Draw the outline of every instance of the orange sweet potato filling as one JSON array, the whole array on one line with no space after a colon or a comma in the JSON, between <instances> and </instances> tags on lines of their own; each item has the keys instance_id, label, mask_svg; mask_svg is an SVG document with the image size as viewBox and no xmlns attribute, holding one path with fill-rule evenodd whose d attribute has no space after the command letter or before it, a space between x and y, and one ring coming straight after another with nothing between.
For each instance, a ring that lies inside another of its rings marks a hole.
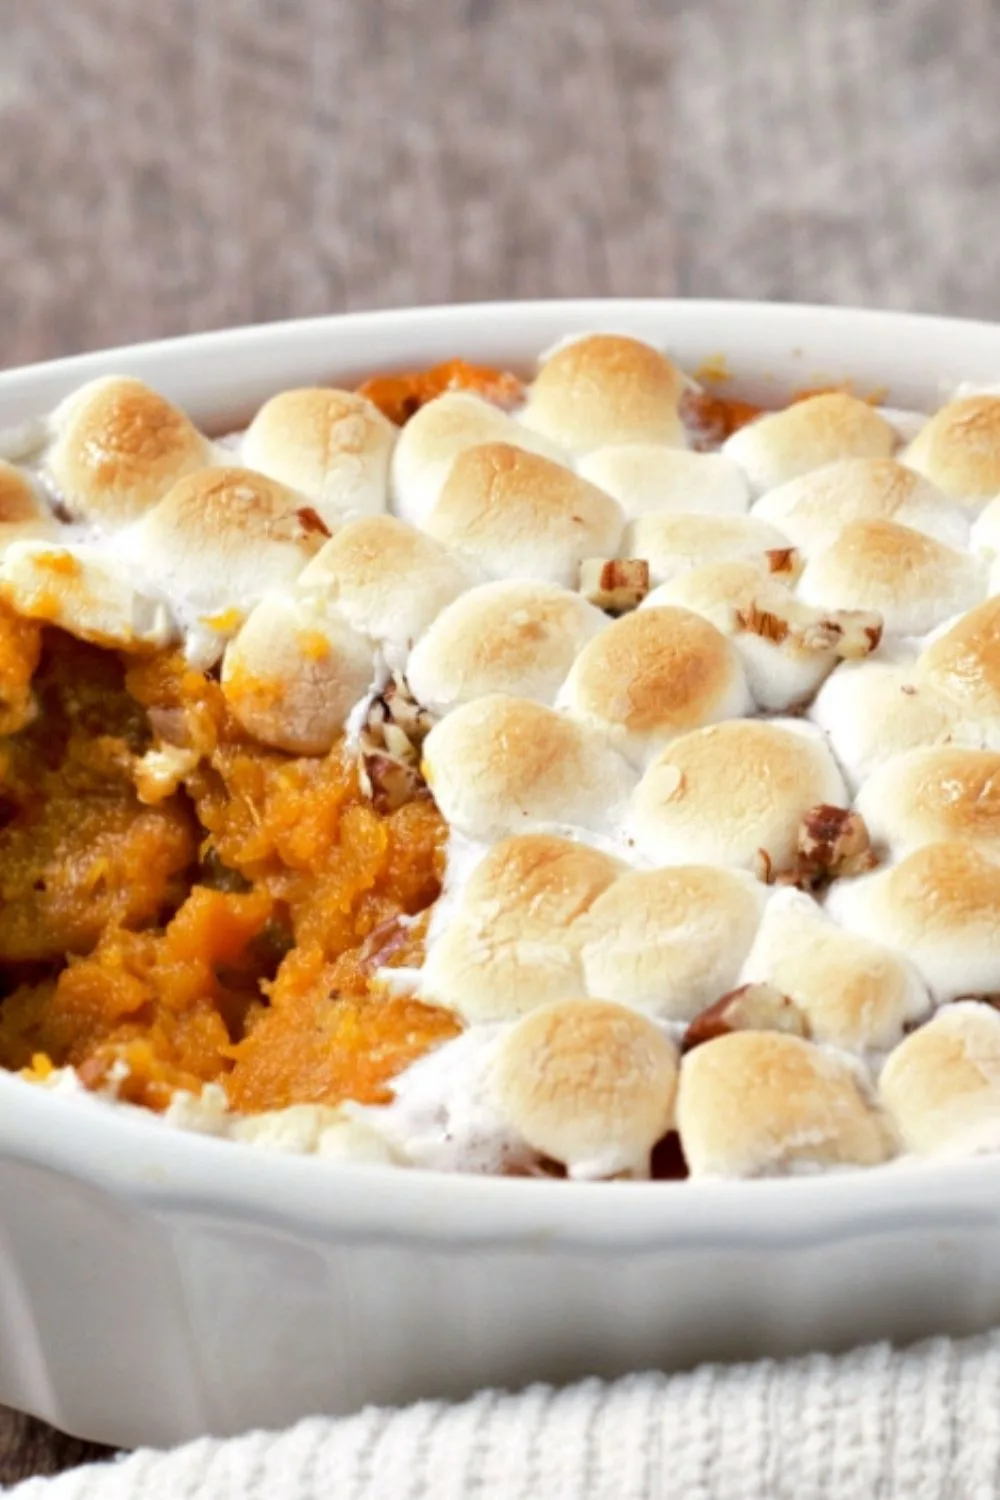
<instances>
[{"instance_id":1,"label":"orange sweet potato filling","mask_svg":"<svg viewBox=\"0 0 1000 1500\"><path fill-rule=\"evenodd\" d=\"M503 408L510 408L519 404L525 395L522 383L511 373L488 367L475 366L457 358L425 370L377 376L360 385L359 392L379 408L387 418L398 425L403 425L424 404L447 391L462 390L471 392Z\"/></svg>"},{"instance_id":2,"label":"orange sweet potato filling","mask_svg":"<svg viewBox=\"0 0 1000 1500\"><path fill-rule=\"evenodd\" d=\"M420 963L420 926L398 921L426 909L439 891L444 828L432 800L422 796L383 817L362 796L355 767L337 746L327 757L295 758L248 741L230 718L217 683L169 654L131 661L0 612L0 709L7 732L0 760L0 1065L42 1074L51 1066L73 1065L89 1087L116 1080L121 1098L162 1110L176 1090L221 1082L235 1107L249 1113L299 1102L380 1101L390 1097L389 1080L412 1060L460 1029L446 1011L371 989L376 964ZM174 756L175 775L153 773Z\"/></svg>"}]
</instances>

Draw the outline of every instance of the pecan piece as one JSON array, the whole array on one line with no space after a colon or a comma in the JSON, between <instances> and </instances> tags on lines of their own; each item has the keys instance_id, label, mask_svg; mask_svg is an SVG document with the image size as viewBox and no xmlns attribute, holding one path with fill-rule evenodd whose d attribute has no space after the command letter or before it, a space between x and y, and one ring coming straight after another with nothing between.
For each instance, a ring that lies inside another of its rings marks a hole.
<instances>
[{"instance_id":1,"label":"pecan piece","mask_svg":"<svg viewBox=\"0 0 1000 1500\"><path fill-rule=\"evenodd\" d=\"M580 571L580 591L587 600L609 614L620 615L638 607L650 590L650 573L648 560L642 559L594 559L583 560Z\"/></svg>"},{"instance_id":2,"label":"pecan piece","mask_svg":"<svg viewBox=\"0 0 1000 1500\"><path fill-rule=\"evenodd\" d=\"M764 553L770 572L784 579L795 580L802 571L802 562L801 555L795 547L769 549Z\"/></svg>"},{"instance_id":3,"label":"pecan piece","mask_svg":"<svg viewBox=\"0 0 1000 1500\"><path fill-rule=\"evenodd\" d=\"M363 790L372 802L376 811L383 815L393 812L406 803L430 794L417 766L409 764L383 752L374 751L364 755L360 775Z\"/></svg>"},{"instance_id":4,"label":"pecan piece","mask_svg":"<svg viewBox=\"0 0 1000 1500\"><path fill-rule=\"evenodd\" d=\"M790 630L789 621L778 614L761 607L755 599L746 610L737 610L735 624L739 632L750 633L779 644L788 637Z\"/></svg>"},{"instance_id":5,"label":"pecan piece","mask_svg":"<svg viewBox=\"0 0 1000 1500\"><path fill-rule=\"evenodd\" d=\"M856 812L824 803L808 810L804 816L798 834L798 850L802 859L832 877L863 873L875 867L877 860L871 848L870 837L863 818Z\"/></svg>"},{"instance_id":6,"label":"pecan piece","mask_svg":"<svg viewBox=\"0 0 1000 1500\"><path fill-rule=\"evenodd\" d=\"M792 1000L768 983L750 983L729 992L694 1018L688 1026L682 1041L682 1051L687 1052L704 1043L736 1031L778 1031L803 1037L809 1035L806 1018Z\"/></svg>"}]
</instances>

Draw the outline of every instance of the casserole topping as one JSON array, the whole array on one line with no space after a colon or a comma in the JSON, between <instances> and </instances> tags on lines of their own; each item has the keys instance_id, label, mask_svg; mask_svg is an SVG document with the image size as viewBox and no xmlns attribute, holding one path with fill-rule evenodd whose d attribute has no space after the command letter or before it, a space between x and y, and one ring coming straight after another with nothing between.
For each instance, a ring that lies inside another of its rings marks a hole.
<instances>
[{"instance_id":1,"label":"casserole topping","mask_svg":"<svg viewBox=\"0 0 1000 1500\"><path fill-rule=\"evenodd\" d=\"M529 378L454 361L427 371L376 376L355 392L321 388L275 394L242 432L213 439L137 379L101 378L72 393L0 466L0 1063L47 1087L78 1088L162 1113L172 1123L269 1147L354 1160L551 1177L742 1176L874 1165L904 1153L980 1151L1000 1140L1000 396L965 395L918 424L842 390L813 392L772 413L701 390L659 350L633 337L598 333L564 341Z\"/></svg>"}]
</instances>

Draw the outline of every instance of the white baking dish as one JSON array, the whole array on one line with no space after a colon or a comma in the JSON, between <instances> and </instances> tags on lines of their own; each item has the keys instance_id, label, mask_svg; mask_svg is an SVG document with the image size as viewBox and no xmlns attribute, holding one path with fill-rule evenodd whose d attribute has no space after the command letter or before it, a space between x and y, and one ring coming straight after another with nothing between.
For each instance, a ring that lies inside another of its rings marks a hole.
<instances>
[{"instance_id":1,"label":"white baking dish","mask_svg":"<svg viewBox=\"0 0 1000 1500\"><path fill-rule=\"evenodd\" d=\"M131 1446L282 1424L301 1415L597 1373L689 1365L697 1360L841 1347L862 1339L976 1331L1000 1319L1000 1162L986 1159L775 1181L595 1184L463 1177L281 1157L168 1129L160 1121L88 1098L60 1097L0 1073L0 1399L83 1436ZM862 389L885 387L893 406L929 406L958 381L1000 377L1000 326L793 306L623 301L474 306L349 316L213 334L74 359L0 374L0 428L40 415L80 381L108 371L144 377L215 432L234 425L275 389L320 381L352 382L371 372L455 356L528 368L537 352L572 330L615 329L663 342L688 370L723 354L739 393L775 400L791 389L851 375Z\"/></svg>"}]
</instances>

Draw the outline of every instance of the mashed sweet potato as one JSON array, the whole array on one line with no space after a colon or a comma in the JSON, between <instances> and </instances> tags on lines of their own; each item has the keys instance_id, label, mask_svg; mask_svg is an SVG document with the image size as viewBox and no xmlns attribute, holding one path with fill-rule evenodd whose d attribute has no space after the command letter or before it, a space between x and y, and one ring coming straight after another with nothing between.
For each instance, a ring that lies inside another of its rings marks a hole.
<instances>
[{"instance_id":1,"label":"mashed sweet potato","mask_svg":"<svg viewBox=\"0 0 1000 1500\"><path fill-rule=\"evenodd\" d=\"M0 704L7 732L0 762L0 1065L16 1068L73 1065L90 1087L116 1080L120 1096L159 1110L176 1090L218 1081L246 1113L295 1103L385 1099L388 1080L426 1049L459 1030L450 1013L371 989L376 965L420 962L420 927L404 920L426 909L439 891L444 827L431 799L421 795L383 816L363 797L355 767L338 744L328 756L295 758L248 741L229 714L217 683L170 654L131 660L0 613Z\"/></svg>"}]
</instances>

